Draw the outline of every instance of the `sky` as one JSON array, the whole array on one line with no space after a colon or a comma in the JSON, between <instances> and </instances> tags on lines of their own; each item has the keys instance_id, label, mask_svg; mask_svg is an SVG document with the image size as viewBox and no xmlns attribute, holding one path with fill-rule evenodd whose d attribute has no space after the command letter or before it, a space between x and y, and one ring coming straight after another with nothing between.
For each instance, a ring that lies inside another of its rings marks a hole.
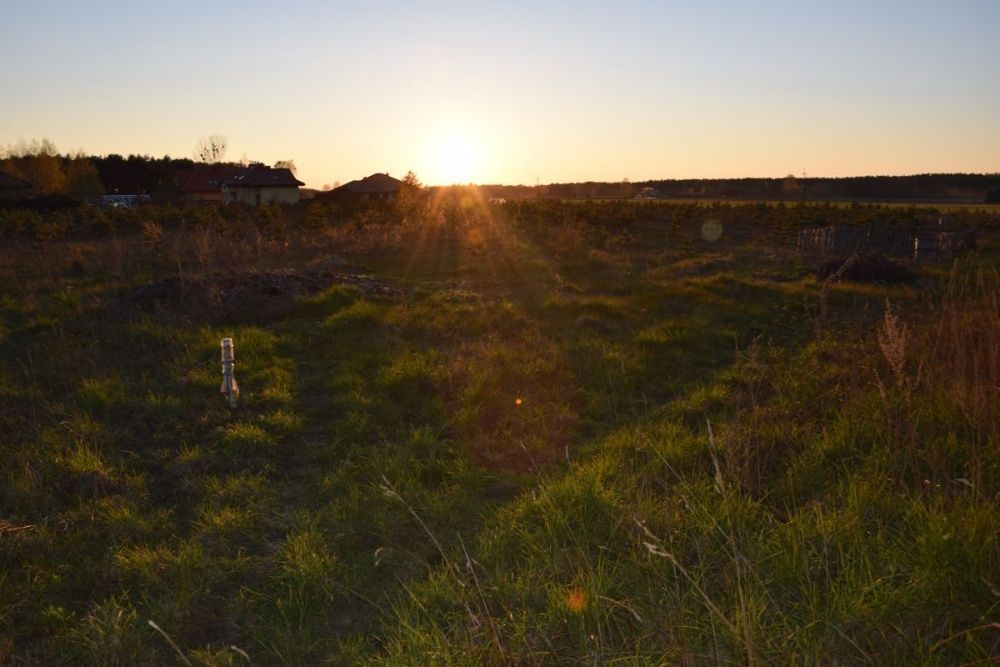
<instances>
[{"instance_id":1,"label":"sky","mask_svg":"<svg viewBox=\"0 0 1000 667\"><path fill-rule=\"evenodd\" d=\"M317 188L383 171L399 177L412 169L423 182L532 183L796 175L825 176L1000 171L1000 0L739 1L493 2L273 2L215 0L211 3L89 0L0 1L0 146L47 137L62 151L191 157L200 138L224 134L230 160L295 161L300 179Z\"/></svg>"}]
</instances>

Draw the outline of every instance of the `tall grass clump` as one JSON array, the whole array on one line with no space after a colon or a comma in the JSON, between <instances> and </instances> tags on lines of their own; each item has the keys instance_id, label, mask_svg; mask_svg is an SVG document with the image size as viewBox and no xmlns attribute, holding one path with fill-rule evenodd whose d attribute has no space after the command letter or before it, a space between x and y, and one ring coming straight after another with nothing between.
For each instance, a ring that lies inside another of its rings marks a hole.
<instances>
[{"instance_id":1,"label":"tall grass clump","mask_svg":"<svg viewBox=\"0 0 1000 667\"><path fill-rule=\"evenodd\" d=\"M995 268L957 262L945 288L926 310L913 313L909 324L898 309L888 302L876 338L882 364L874 373L901 479L910 483L960 485L991 497L1000 489L1000 458L995 450L1000 437L1000 320L1000 284Z\"/></svg>"}]
</instances>

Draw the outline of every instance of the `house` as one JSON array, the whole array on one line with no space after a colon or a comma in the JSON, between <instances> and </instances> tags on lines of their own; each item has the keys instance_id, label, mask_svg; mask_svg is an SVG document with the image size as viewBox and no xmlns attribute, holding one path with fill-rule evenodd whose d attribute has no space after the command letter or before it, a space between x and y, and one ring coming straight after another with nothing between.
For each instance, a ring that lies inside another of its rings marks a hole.
<instances>
[{"instance_id":1,"label":"house","mask_svg":"<svg viewBox=\"0 0 1000 667\"><path fill-rule=\"evenodd\" d=\"M362 179L352 181L322 195L323 198L349 200L367 200L376 199L390 201L396 197L401 191L412 186L385 173L376 173Z\"/></svg>"},{"instance_id":2,"label":"house","mask_svg":"<svg viewBox=\"0 0 1000 667\"><path fill-rule=\"evenodd\" d=\"M27 197L32 186L27 182L9 175L0 171L0 200L5 201L16 201Z\"/></svg>"},{"instance_id":3,"label":"house","mask_svg":"<svg viewBox=\"0 0 1000 667\"><path fill-rule=\"evenodd\" d=\"M178 193L183 200L190 202L199 202L222 203L222 183L243 171L241 167L213 165L196 165L190 168L177 171L174 178Z\"/></svg>"},{"instance_id":4,"label":"house","mask_svg":"<svg viewBox=\"0 0 1000 667\"><path fill-rule=\"evenodd\" d=\"M292 204L300 201L299 187L305 184L296 179L288 168L271 168L264 165L253 165L224 180L222 184L222 202L227 203L241 203L253 206L258 206L265 203L277 203Z\"/></svg>"}]
</instances>

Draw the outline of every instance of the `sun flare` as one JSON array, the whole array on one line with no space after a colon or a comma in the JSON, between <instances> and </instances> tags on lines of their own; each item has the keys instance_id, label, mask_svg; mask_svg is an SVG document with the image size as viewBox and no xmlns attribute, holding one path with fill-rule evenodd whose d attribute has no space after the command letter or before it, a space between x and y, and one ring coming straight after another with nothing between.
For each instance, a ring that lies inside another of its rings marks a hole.
<instances>
[{"instance_id":1,"label":"sun flare","mask_svg":"<svg viewBox=\"0 0 1000 667\"><path fill-rule=\"evenodd\" d=\"M479 176L482 165L480 144L471 135L456 133L448 133L436 139L429 148L431 156L431 172L428 179L433 183L443 185L468 183L476 181Z\"/></svg>"}]
</instances>

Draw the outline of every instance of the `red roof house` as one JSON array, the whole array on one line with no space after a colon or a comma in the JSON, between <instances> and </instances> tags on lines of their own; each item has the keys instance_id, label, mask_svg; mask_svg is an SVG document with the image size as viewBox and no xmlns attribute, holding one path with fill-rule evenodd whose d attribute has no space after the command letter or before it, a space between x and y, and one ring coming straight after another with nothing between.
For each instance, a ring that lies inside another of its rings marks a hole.
<instances>
[{"instance_id":1,"label":"red roof house","mask_svg":"<svg viewBox=\"0 0 1000 667\"><path fill-rule=\"evenodd\" d=\"M228 179L240 173L241 167L210 165L196 165L188 169L179 170L175 175L175 181L179 192L183 198L189 201L222 203L222 185Z\"/></svg>"},{"instance_id":2,"label":"red roof house","mask_svg":"<svg viewBox=\"0 0 1000 667\"><path fill-rule=\"evenodd\" d=\"M228 203L242 203L254 206L258 206L264 203L297 203L300 199L299 187L305 184L297 179L288 168L273 168L262 165L253 165L226 179L222 185L223 202Z\"/></svg>"},{"instance_id":3,"label":"red roof house","mask_svg":"<svg viewBox=\"0 0 1000 667\"><path fill-rule=\"evenodd\" d=\"M362 179L349 182L323 195L324 197L334 199L380 199L391 200L402 190L411 186L398 179L392 177L385 173L376 173Z\"/></svg>"}]
</instances>

